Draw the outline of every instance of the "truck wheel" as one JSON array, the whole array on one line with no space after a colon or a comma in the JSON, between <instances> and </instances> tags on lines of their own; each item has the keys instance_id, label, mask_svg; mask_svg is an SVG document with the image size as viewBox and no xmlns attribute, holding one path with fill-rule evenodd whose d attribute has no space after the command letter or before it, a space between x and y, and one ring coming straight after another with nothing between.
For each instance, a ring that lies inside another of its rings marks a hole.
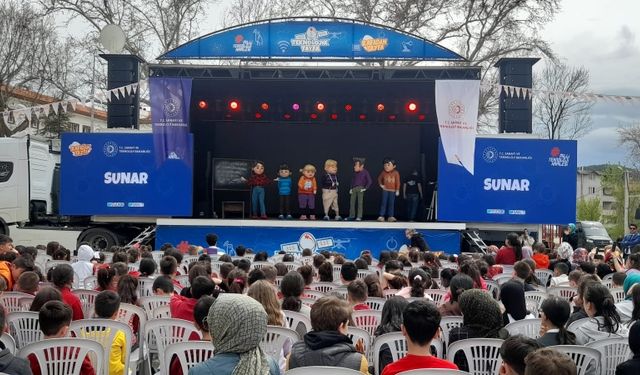
<instances>
[{"instance_id":1,"label":"truck wheel","mask_svg":"<svg viewBox=\"0 0 640 375\"><path fill-rule=\"evenodd\" d=\"M81 243L87 243L96 251L106 251L115 245L119 245L118 237L115 233L108 229L104 228L89 228L81 233L81 234L78 238L78 245Z\"/></svg>"},{"instance_id":2,"label":"truck wheel","mask_svg":"<svg viewBox=\"0 0 640 375\"><path fill-rule=\"evenodd\" d=\"M0 218L0 234L7 235L9 235L9 229L8 225L4 222L4 220Z\"/></svg>"}]
</instances>

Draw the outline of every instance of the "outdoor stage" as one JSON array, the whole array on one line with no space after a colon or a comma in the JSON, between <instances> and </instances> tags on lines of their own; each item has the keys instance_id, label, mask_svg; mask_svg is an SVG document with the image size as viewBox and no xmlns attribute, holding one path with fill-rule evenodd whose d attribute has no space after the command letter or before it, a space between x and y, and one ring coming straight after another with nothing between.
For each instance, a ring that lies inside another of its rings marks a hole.
<instances>
[{"instance_id":1,"label":"outdoor stage","mask_svg":"<svg viewBox=\"0 0 640 375\"><path fill-rule=\"evenodd\" d=\"M256 251L266 251L271 255L281 250L289 252L298 252L305 248L309 248L315 251L329 250L344 253L348 259L356 259L362 250L370 250L376 258L382 250L399 250L402 245L409 244L403 232L408 228L413 228L422 233L432 250L458 254L460 247L460 231L465 229L467 225L460 223L414 223L398 222L392 223L368 221L356 222L335 221L261 220L197 219L157 219L156 244L170 243L177 244L185 241L191 244L205 246L205 235L213 232L219 236L218 246L233 255L233 249L241 244Z\"/></svg>"}]
</instances>

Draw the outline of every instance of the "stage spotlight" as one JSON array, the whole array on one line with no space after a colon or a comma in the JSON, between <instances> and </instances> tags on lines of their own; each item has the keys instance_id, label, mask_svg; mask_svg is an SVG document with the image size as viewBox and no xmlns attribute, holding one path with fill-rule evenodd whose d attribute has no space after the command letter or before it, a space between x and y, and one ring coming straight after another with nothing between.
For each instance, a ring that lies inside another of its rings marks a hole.
<instances>
[{"instance_id":1,"label":"stage spotlight","mask_svg":"<svg viewBox=\"0 0 640 375\"><path fill-rule=\"evenodd\" d=\"M426 115L422 114L421 113L418 117L419 122L420 121L424 121L426 119Z\"/></svg>"},{"instance_id":2,"label":"stage spotlight","mask_svg":"<svg viewBox=\"0 0 640 375\"><path fill-rule=\"evenodd\" d=\"M318 118L318 114L315 113L311 113L310 116L310 118L314 120Z\"/></svg>"},{"instance_id":3,"label":"stage spotlight","mask_svg":"<svg viewBox=\"0 0 640 375\"><path fill-rule=\"evenodd\" d=\"M261 119L263 116L261 113L257 112L255 114L255 118L257 119Z\"/></svg>"},{"instance_id":4,"label":"stage spotlight","mask_svg":"<svg viewBox=\"0 0 640 375\"><path fill-rule=\"evenodd\" d=\"M267 111L269 108L269 104L265 102L264 101L261 105L261 109L264 111Z\"/></svg>"},{"instance_id":5,"label":"stage spotlight","mask_svg":"<svg viewBox=\"0 0 640 375\"><path fill-rule=\"evenodd\" d=\"M203 110L208 108L208 103L206 101L202 100L198 102L198 107Z\"/></svg>"},{"instance_id":6,"label":"stage spotlight","mask_svg":"<svg viewBox=\"0 0 640 375\"><path fill-rule=\"evenodd\" d=\"M414 102L412 101L408 103L406 109L410 112L414 112L418 109L418 105Z\"/></svg>"},{"instance_id":7,"label":"stage spotlight","mask_svg":"<svg viewBox=\"0 0 640 375\"><path fill-rule=\"evenodd\" d=\"M338 115L334 113L330 115L331 120L336 120L338 119Z\"/></svg>"},{"instance_id":8,"label":"stage spotlight","mask_svg":"<svg viewBox=\"0 0 640 375\"><path fill-rule=\"evenodd\" d=\"M292 108L294 111L298 111L300 108L300 104L296 103L295 102L292 106Z\"/></svg>"},{"instance_id":9,"label":"stage spotlight","mask_svg":"<svg viewBox=\"0 0 640 375\"><path fill-rule=\"evenodd\" d=\"M317 102L319 103L316 103L316 107L317 111L321 112L324 111L325 107L325 104L321 102Z\"/></svg>"},{"instance_id":10,"label":"stage spotlight","mask_svg":"<svg viewBox=\"0 0 640 375\"><path fill-rule=\"evenodd\" d=\"M235 100L231 100L228 104L229 109L233 111L236 111L240 109L240 104L239 102Z\"/></svg>"},{"instance_id":11,"label":"stage spotlight","mask_svg":"<svg viewBox=\"0 0 640 375\"><path fill-rule=\"evenodd\" d=\"M286 120L290 120L292 116L290 114L286 113L283 115L283 118Z\"/></svg>"},{"instance_id":12,"label":"stage spotlight","mask_svg":"<svg viewBox=\"0 0 640 375\"><path fill-rule=\"evenodd\" d=\"M397 117L395 116L397 115L389 115L388 118L390 121L395 121Z\"/></svg>"},{"instance_id":13,"label":"stage spotlight","mask_svg":"<svg viewBox=\"0 0 640 375\"><path fill-rule=\"evenodd\" d=\"M346 104L344 107L345 111L350 112L352 109L353 108L351 104Z\"/></svg>"},{"instance_id":14,"label":"stage spotlight","mask_svg":"<svg viewBox=\"0 0 640 375\"><path fill-rule=\"evenodd\" d=\"M384 111L385 107L384 104L380 103L376 106L377 111L381 112Z\"/></svg>"},{"instance_id":15,"label":"stage spotlight","mask_svg":"<svg viewBox=\"0 0 640 375\"><path fill-rule=\"evenodd\" d=\"M359 117L360 120L366 120L367 116L364 114L360 114Z\"/></svg>"}]
</instances>

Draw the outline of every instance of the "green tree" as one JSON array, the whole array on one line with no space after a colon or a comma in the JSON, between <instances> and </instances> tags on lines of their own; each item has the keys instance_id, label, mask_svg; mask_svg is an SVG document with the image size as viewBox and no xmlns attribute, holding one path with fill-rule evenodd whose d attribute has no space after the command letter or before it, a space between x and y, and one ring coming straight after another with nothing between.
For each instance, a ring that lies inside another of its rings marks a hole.
<instances>
[{"instance_id":1,"label":"green tree","mask_svg":"<svg viewBox=\"0 0 640 375\"><path fill-rule=\"evenodd\" d=\"M614 215L604 215L603 218L609 234L614 240L619 237L623 236L625 232L624 223L624 177L625 169L620 166L610 166L605 169L602 181L603 188L610 191L616 202ZM629 222L634 222L634 218L635 212L634 207L638 207L640 200L637 196L640 194L640 184L630 180L629 187L629 211L628 216Z\"/></svg>"},{"instance_id":2,"label":"green tree","mask_svg":"<svg viewBox=\"0 0 640 375\"><path fill-rule=\"evenodd\" d=\"M68 113L61 110L56 114L52 112L46 117L40 120L40 125L38 130L38 134L51 138L60 138L62 133L72 131L71 127L70 118Z\"/></svg>"},{"instance_id":3,"label":"green tree","mask_svg":"<svg viewBox=\"0 0 640 375\"><path fill-rule=\"evenodd\" d=\"M602 215L602 211L601 202L599 198L586 199L582 198L577 202L577 216L578 220L583 221L600 221Z\"/></svg>"}]
</instances>

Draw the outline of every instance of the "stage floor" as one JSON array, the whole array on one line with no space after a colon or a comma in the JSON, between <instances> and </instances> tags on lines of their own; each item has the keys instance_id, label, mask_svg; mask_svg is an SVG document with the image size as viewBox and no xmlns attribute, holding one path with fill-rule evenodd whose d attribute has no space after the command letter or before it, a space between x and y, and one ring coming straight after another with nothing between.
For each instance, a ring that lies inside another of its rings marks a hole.
<instances>
[{"instance_id":1,"label":"stage floor","mask_svg":"<svg viewBox=\"0 0 640 375\"><path fill-rule=\"evenodd\" d=\"M156 244L170 243L175 244L184 243L205 246L205 236L209 233L216 233L219 238L218 246L233 254L235 247L241 244L256 251L267 251L270 255L282 250L296 253L307 247L315 251L328 250L343 253L350 259L357 258L362 250L371 250L376 257L381 250L398 250L409 243L404 234L404 229L413 228L422 233L432 250L450 253L460 253L460 231L466 229L466 224L462 223L385 222L369 221L326 221L322 220L310 221L272 219L268 220L212 219L157 219Z\"/></svg>"}]
</instances>

